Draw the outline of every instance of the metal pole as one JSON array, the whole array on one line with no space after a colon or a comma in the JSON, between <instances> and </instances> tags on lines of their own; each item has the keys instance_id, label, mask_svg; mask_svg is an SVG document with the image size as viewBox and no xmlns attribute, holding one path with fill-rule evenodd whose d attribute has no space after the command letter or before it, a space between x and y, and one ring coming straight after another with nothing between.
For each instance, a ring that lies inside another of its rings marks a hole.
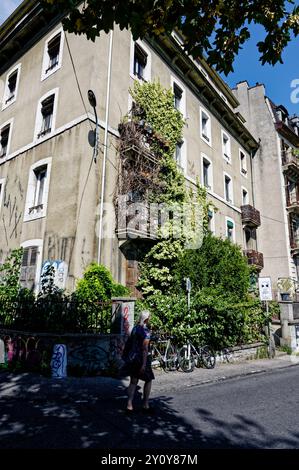
<instances>
[{"instance_id":1,"label":"metal pole","mask_svg":"<svg viewBox=\"0 0 299 470\"><path fill-rule=\"evenodd\" d=\"M105 189L106 164L107 156L108 129L109 115L110 92L111 76L112 51L113 39L113 30L111 30L110 33L109 54L108 69L107 83L106 102L106 115L105 122L104 145L103 157L102 170L101 193L100 211L99 230L98 255L98 265L101 261L102 236L103 226L103 209Z\"/></svg>"}]
</instances>

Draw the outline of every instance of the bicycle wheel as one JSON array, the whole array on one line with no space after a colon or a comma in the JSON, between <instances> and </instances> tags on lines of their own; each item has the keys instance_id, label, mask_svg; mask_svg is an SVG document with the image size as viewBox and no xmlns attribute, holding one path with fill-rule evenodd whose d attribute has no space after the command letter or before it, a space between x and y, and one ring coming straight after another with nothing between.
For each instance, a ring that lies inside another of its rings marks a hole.
<instances>
[{"instance_id":1,"label":"bicycle wheel","mask_svg":"<svg viewBox=\"0 0 299 470\"><path fill-rule=\"evenodd\" d=\"M211 369L215 367L216 361L216 357L214 351L207 346L203 346L201 349L201 359L203 364L207 369Z\"/></svg>"},{"instance_id":2,"label":"bicycle wheel","mask_svg":"<svg viewBox=\"0 0 299 470\"><path fill-rule=\"evenodd\" d=\"M185 372L191 372L193 371L195 366L195 362L194 357L192 353L190 353L190 357L188 357L188 350L186 346L184 346L179 350L178 357L178 363L180 368Z\"/></svg>"},{"instance_id":3,"label":"bicycle wheel","mask_svg":"<svg viewBox=\"0 0 299 470\"><path fill-rule=\"evenodd\" d=\"M170 371L175 371L178 367L178 356L175 347L171 344L170 344L167 350L166 355L165 366L165 370Z\"/></svg>"}]
</instances>

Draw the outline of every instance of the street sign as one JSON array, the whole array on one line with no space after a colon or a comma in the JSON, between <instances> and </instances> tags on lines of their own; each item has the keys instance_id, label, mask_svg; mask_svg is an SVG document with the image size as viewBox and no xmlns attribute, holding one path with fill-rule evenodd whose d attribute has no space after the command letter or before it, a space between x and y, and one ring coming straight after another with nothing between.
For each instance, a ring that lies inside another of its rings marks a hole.
<instances>
[{"instance_id":1,"label":"street sign","mask_svg":"<svg viewBox=\"0 0 299 470\"><path fill-rule=\"evenodd\" d=\"M272 295L271 278L269 277L261 277L258 279L259 285L259 290L260 300L265 301L270 301L273 299Z\"/></svg>"}]
</instances>

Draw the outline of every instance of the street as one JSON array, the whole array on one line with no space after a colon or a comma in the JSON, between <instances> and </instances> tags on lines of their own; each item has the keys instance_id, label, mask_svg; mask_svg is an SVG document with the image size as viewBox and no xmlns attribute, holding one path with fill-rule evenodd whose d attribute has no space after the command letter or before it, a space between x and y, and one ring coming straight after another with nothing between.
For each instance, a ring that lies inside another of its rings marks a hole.
<instances>
[{"instance_id":1,"label":"street","mask_svg":"<svg viewBox=\"0 0 299 470\"><path fill-rule=\"evenodd\" d=\"M0 449L7 449L162 449L212 449L216 448L285 449L299 449L298 406L299 370L297 366L278 369L270 369L264 372L206 384L196 384L195 375L177 372L163 375L159 373L153 384L152 403L157 412L152 417L141 413L141 387L137 391L136 412L133 416L127 416L124 412L128 379L120 380L99 377L79 379L73 378L54 380L32 374L15 375L0 373ZM197 370L198 378L203 373L219 374L226 366L211 371ZM194 383L189 382L192 375Z\"/></svg>"}]
</instances>

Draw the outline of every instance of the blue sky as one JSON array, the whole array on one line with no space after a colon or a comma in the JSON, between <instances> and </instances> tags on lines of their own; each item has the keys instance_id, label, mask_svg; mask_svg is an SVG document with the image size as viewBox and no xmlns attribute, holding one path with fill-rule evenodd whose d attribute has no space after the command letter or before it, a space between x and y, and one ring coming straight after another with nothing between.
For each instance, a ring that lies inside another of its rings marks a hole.
<instances>
[{"instance_id":1,"label":"blue sky","mask_svg":"<svg viewBox=\"0 0 299 470\"><path fill-rule=\"evenodd\" d=\"M291 103L291 94L294 88L291 88L291 82L297 79L299 85L299 37L293 39L286 48L283 54L283 64L278 63L274 66L266 64L263 67L259 61L259 53L255 43L262 40L265 35L262 28L254 25L250 28L251 34L251 38L244 46L243 50L241 50L234 63L234 72L226 76L222 75L223 79L227 82L229 86L234 87L236 83L243 80L247 80L250 86L254 86L257 82L265 84L267 96L273 100L277 105L282 104L287 108L290 114L299 114L299 103ZM296 94L299 98L299 93Z\"/></svg>"},{"instance_id":2,"label":"blue sky","mask_svg":"<svg viewBox=\"0 0 299 470\"><path fill-rule=\"evenodd\" d=\"M299 63L298 59L299 53L299 38L293 40L284 52L283 56L284 64L277 64L273 67L269 65L262 66L260 62L256 43L263 38L262 28L255 26L251 27L252 37L244 46L243 50L239 54L234 63L234 73L229 74L227 77L223 76L224 80L232 87L238 82L246 79L251 86L255 85L257 82L265 84L267 95L277 104L281 104L285 105L291 114L295 113L299 114L299 103L291 103L291 93L293 90L291 87L291 82L297 79L299 84ZM0 0L0 25L21 2L23 0ZM298 4L298 0L294 3Z\"/></svg>"}]
</instances>

